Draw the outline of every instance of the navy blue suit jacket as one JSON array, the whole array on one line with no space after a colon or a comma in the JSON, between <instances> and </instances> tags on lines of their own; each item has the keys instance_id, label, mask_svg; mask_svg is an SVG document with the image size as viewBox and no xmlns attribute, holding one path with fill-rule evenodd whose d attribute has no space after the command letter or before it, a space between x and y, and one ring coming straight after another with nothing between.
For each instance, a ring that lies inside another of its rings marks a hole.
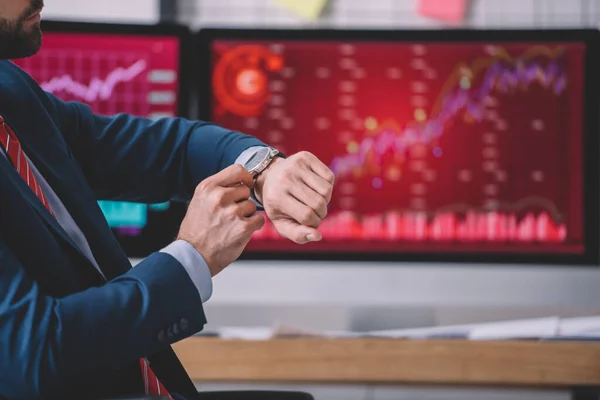
<instances>
[{"instance_id":1,"label":"navy blue suit jacket","mask_svg":"<svg viewBox=\"0 0 600 400\"><path fill-rule=\"evenodd\" d=\"M124 115L109 117L94 115L88 106L72 102L64 102L45 92L23 71L8 61L0 61L0 112L19 138L25 152L58 195L87 239L97 262L107 278L107 283L41 203L5 157L0 157L0 398L21 399L56 398L90 398L142 393L139 357L148 357L155 372L169 390L191 398L197 398L193 385L169 345L201 330L206 322L201 301L196 288L183 267L170 255L155 252L133 269L110 229L97 203L99 199L160 203L174 198L189 199L200 181L233 163L245 148L264 144L252 137L229 131L208 123L174 119L150 120ZM160 336L161 331L174 334Z\"/></svg>"}]
</instances>

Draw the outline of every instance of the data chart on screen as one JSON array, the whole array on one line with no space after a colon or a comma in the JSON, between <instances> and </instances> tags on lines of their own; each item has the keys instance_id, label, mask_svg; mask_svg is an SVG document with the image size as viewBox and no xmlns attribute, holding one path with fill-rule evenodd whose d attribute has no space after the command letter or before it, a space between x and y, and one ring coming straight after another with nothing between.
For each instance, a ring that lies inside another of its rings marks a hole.
<instances>
[{"instance_id":1,"label":"data chart on screen","mask_svg":"<svg viewBox=\"0 0 600 400\"><path fill-rule=\"evenodd\" d=\"M422 252L534 254L581 254L584 250L583 179L583 90L585 45L577 43L359 42L290 40L276 41L214 40L211 48L212 120L221 125L255 135L288 155L305 149L315 154L335 173L336 183L328 214L320 228L324 240L300 248L280 236L271 222L255 234L248 249L260 251Z\"/></svg>"},{"instance_id":2,"label":"data chart on screen","mask_svg":"<svg viewBox=\"0 0 600 400\"><path fill-rule=\"evenodd\" d=\"M177 116L179 55L179 42L177 38L87 34L45 33L42 48L35 56L16 61L33 76L43 89L65 100L79 101L89 104L97 114L111 115L123 112L146 117Z\"/></svg>"},{"instance_id":3,"label":"data chart on screen","mask_svg":"<svg viewBox=\"0 0 600 400\"><path fill-rule=\"evenodd\" d=\"M75 101L89 104L95 113L102 115L112 115L123 113L154 119L165 117L174 117L178 115L180 38L172 36L167 36L69 32L45 32L41 49L35 56L15 61L40 84L41 88L65 101ZM124 202L101 201L100 206L110 225L121 235L138 236L157 214L169 209L169 203L152 205Z\"/></svg>"}]
</instances>

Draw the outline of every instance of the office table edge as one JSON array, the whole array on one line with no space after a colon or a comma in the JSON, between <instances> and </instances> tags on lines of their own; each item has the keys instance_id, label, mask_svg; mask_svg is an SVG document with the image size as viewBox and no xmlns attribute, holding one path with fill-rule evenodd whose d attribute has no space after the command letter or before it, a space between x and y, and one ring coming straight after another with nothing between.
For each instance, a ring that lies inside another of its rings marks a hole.
<instances>
[{"instance_id":1,"label":"office table edge","mask_svg":"<svg viewBox=\"0 0 600 400\"><path fill-rule=\"evenodd\" d=\"M555 387L600 386L600 343L586 342L490 341L428 340L354 339L277 339L260 341L228 340L213 338L192 337L178 343L173 346L192 379L197 382L270 382L311 383L392 384L427 384Z\"/></svg>"}]
</instances>

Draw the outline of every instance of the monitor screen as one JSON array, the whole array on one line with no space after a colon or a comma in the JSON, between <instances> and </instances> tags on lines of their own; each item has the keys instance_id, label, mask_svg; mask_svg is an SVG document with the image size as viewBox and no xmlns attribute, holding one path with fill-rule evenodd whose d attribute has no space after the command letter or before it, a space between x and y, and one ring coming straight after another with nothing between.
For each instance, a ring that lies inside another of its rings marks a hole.
<instances>
[{"instance_id":1,"label":"monitor screen","mask_svg":"<svg viewBox=\"0 0 600 400\"><path fill-rule=\"evenodd\" d=\"M254 236L247 251L282 256L288 253L350 257L358 253L375 260L379 254L398 259L430 259L441 254L440 260L460 260L463 254L479 260L532 260L539 256L549 259L577 260L586 253L586 217L584 177L585 134L584 111L586 76L586 42L578 41L453 40L441 34L430 40L355 40L264 37L252 39L214 35L209 41L211 98L209 119L220 125L254 135L288 155L304 150L314 153L335 173L336 183L328 214L321 227L323 241L300 247L280 237L270 222Z\"/></svg>"},{"instance_id":2,"label":"monitor screen","mask_svg":"<svg viewBox=\"0 0 600 400\"><path fill-rule=\"evenodd\" d=\"M180 32L161 27L135 27L122 25L80 24L43 21L44 34L42 48L35 56L14 61L37 81L43 89L66 101L76 101L89 104L95 113L105 115L124 113L151 118L172 117L181 115L182 103L180 64L182 36ZM100 206L110 225L130 256L136 257L145 255L169 243L173 238L184 211L182 205L167 203L150 205L126 202L100 201Z\"/></svg>"}]
</instances>

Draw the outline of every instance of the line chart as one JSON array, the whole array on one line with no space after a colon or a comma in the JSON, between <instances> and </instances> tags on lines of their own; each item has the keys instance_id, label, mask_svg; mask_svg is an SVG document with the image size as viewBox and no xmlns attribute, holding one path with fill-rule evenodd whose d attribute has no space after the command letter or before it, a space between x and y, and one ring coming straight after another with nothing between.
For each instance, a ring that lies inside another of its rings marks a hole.
<instances>
[{"instance_id":1,"label":"line chart","mask_svg":"<svg viewBox=\"0 0 600 400\"><path fill-rule=\"evenodd\" d=\"M55 94L63 92L75 96L85 102L94 102L98 100L107 100L112 96L116 86L120 83L131 81L148 69L147 60L139 60L126 68L120 67L116 68L108 73L105 79L96 77L92 77L89 85L74 80L70 74L66 74L58 77L54 77L47 82L43 82L39 85L46 91Z\"/></svg>"},{"instance_id":2,"label":"line chart","mask_svg":"<svg viewBox=\"0 0 600 400\"><path fill-rule=\"evenodd\" d=\"M374 135L363 137L355 151L334 158L331 163L331 170L339 177L349 174L356 168L362 168L368 160L380 165L382 156L389 151L401 159L410 147L419 144L428 145L441 137L448 122L462 113L478 122L483 120L486 108L485 99L495 90L505 94L515 90L526 90L531 85L536 83L558 95L564 91L567 83L565 72L557 61L553 60L548 65L543 65L538 61L530 61L532 51L521 57L509 60L496 58L473 62L473 67L465 69L462 65L458 68L466 79L461 81L454 78L454 74L448 79L452 86L445 84L446 89L440 95L433 112L433 117L423 123L410 123L402 130L385 129ZM477 79L477 75L481 70L485 71L481 84L477 89L472 82ZM548 51L538 51L542 54L548 54ZM549 55L556 56L555 52ZM463 81L462 85L456 84Z\"/></svg>"}]
</instances>

